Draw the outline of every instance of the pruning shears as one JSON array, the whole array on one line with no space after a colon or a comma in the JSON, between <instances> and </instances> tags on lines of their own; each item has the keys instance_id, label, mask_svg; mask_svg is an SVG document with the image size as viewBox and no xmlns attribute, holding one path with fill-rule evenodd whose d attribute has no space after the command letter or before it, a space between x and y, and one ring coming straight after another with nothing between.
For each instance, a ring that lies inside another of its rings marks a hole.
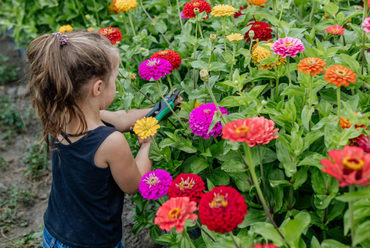
<instances>
[{"instance_id":1,"label":"pruning shears","mask_svg":"<svg viewBox=\"0 0 370 248\"><path fill-rule=\"evenodd\" d=\"M162 120L165 116L171 112L171 110L164 101L165 100L162 100L156 104L153 108L145 117L155 117L158 122ZM175 106L175 101L177 98L180 92L180 90L177 90L175 87L174 92L174 94L172 91L168 94L165 96L165 99L171 107L173 110ZM133 129L134 128L131 128L130 131L130 133L134 134Z\"/></svg>"}]
</instances>

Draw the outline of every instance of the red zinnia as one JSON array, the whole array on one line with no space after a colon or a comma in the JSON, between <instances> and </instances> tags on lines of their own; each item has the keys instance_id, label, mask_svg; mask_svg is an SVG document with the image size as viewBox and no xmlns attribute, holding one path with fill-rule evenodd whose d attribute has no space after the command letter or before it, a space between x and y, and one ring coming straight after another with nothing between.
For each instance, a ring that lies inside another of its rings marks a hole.
<instances>
[{"instance_id":1,"label":"red zinnia","mask_svg":"<svg viewBox=\"0 0 370 248\"><path fill-rule=\"evenodd\" d=\"M202 178L195 174L189 173L184 174L182 173L174 179L169 187L168 191L168 195L170 199L174 197L189 197L191 201L194 201L198 203L202 197L203 193L205 189L205 184L202 179Z\"/></svg>"},{"instance_id":2,"label":"red zinnia","mask_svg":"<svg viewBox=\"0 0 370 248\"><path fill-rule=\"evenodd\" d=\"M321 170L336 178L340 183L339 187L344 187L350 185L361 185L364 187L370 184L370 154L366 154L363 149L359 147L350 146L346 146L341 150L331 150L327 153L330 156L331 160L327 158L321 160L321 164L326 167Z\"/></svg>"},{"instance_id":3,"label":"red zinnia","mask_svg":"<svg viewBox=\"0 0 370 248\"><path fill-rule=\"evenodd\" d=\"M261 244L259 243L254 246L249 248L278 248L278 247L271 243L269 244L264 243L266 244Z\"/></svg>"},{"instance_id":4,"label":"red zinnia","mask_svg":"<svg viewBox=\"0 0 370 248\"><path fill-rule=\"evenodd\" d=\"M118 28L110 27L106 27L108 28L103 28L98 31L98 33L104 36L110 40L112 44L116 44L117 42L121 41L122 37L122 35Z\"/></svg>"},{"instance_id":5,"label":"red zinnia","mask_svg":"<svg viewBox=\"0 0 370 248\"><path fill-rule=\"evenodd\" d=\"M254 39L259 39L259 41L267 41L271 39L272 37L272 31L271 27L268 23L264 22L260 22L256 21L257 22L250 23L246 26L252 26L251 28L245 35L245 39L247 39L247 42L250 42L249 33L252 29L255 33Z\"/></svg>"},{"instance_id":6,"label":"red zinnia","mask_svg":"<svg viewBox=\"0 0 370 248\"><path fill-rule=\"evenodd\" d=\"M151 58L157 58L164 59L168 61L169 61L172 66L172 71L178 69L181 63L181 59L180 55L172 50L164 50L155 53L149 58L153 59Z\"/></svg>"},{"instance_id":7,"label":"red zinnia","mask_svg":"<svg viewBox=\"0 0 370 248\"><path fill-rule=\"evenodd\" d=\"M204 10L206 13L210 13L211 11L211 7L209 3L205 1L201 0L197 0L195 1L191 1L188 3L186 3L183 9L183 13L185 18L193 18L196 16L194 12L194 9L197 8L199 9L199 13L202 13ZM208 16L207 14L207 18L208 20Z\"/></svg>"},{"instance_id":8,"label":"red zinnia","mask_svg":"<svg viewBox=\"0 0 370 248\"><path fill-rule=\"evenodd\" d=\"M242 15L245 15L241 13L241 10L243 10L243 7L240 7L240 11L235 12L234 17L235 18L237 18Z\"/></svg>"},{"instance_id":9,"label":"red zinnia","mask_svg":"<svg viewBox=\"0 0 370 248\"><path fill-rule=\"evenodd\" d=\"M244 219L244 215L247 214L247 204L245 203L245 199L238 191L231 187L227 186L220 186L214 188L210 191L204 194L199 204L199 216L201 220L201 223L207 226L209 230L214 231L221 233L229 232L235 229L238 225L242 223Z\"/></svg>"}]
</instances>

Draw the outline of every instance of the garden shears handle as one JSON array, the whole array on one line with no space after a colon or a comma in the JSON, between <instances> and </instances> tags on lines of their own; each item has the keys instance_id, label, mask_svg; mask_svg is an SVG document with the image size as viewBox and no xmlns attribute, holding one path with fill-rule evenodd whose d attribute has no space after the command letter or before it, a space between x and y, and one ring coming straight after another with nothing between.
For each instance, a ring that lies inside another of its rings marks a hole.
<instances>
[{"instance_id":1,"label":"garden shears handle","mask_svg":"<svg viewBox=\"0 0 370 248\"><path fill-rule=\"evenodd\" d=\"M153 108L145 117L155 117L158 122L162 120L165 116L171 112L171 110L164 101L165 100L162 100L156 104ZM175 106L175 101L177 98L180 92L180 90L177 90L175 87L174 92L173 94L171 90L171 92L165 96L165 99L171 107L173 110ZM131 128L130 131L130 133L134 134L133 129L134 128Z\"/></svg>"}]
</instances>

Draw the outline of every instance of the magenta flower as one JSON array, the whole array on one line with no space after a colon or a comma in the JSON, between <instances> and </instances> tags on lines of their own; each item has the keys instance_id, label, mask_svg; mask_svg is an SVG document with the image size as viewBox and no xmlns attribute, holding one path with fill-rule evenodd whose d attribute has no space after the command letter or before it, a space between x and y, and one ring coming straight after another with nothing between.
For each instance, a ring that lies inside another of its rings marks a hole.
<instances>
[{"instance_id":1,"label":"magenta flower","mask_svg":"<svg viewBox=\"0 0 370 248\"><path fill-rule=\"evenodd\" d=\"M370 17L368 17L361 23L363 24L361 24L364 28L365 33L370 33Z\"/></svg>"},{"instance_id":2,"label":"magenta flower","mask_svg":"<svg viewBox=\"0 0 370 248\"><path fill-rule=\"evenodd\" d=\"M288 56L295 57L297 53L300 53L305 49L303 44L301 40L289 37L285 37L287 38L282 38L276 41L271 48L274 52L276 54L281 55L283 59L284 58Z\"/></svg>"},{"instance_id":3,"label":"magenta flower","mask_svg":"<svg viewBox=\"0 0 370 248\"><path fill-rule=\"evenodd\" d=\"M203 139L207 139L213 136L216 137L220 136L222 133L222 127L223 129L221 122L218 122L209 133L207 133L212 121L214 114L217 110L217 109L214 103L209 103L201 105L197 108L194 109L189 116L189 120L188 123L190 124L189 126L192 131L195 135L202 136ZM229 114L225 108L221 107L219 107L222 114Z\"/></svg>"},{"instance_id":4,"label":"magenta flower","mask_svg":"<svg viewBox=\"0 0 370 248\"><path fill-rule=\"evenodd\" d=\"M164 59L156 58L151 58L153 59L144 60L139 67L139 75L144 79L148 80L153 80L155 81L161 78L164 78L166 74L169 74L172 70L172 66L170 62Z\"/></svg>"},{"instance_id":5,"label":"magenta flower","mask_svg":"<svg viewBox=\"0 0 370 248\"><path fill-rule=\"evenodd\" d=\"M189 20L191 18L186 18L182 10L181 12L181 19L185 20Z\"/></svg>"},{"instance_id":6,"label":"magenta flower","mask_svg":"<svg viewBox=\"0 0 370 248\"><path fill-rule=\"evenodd\" d=\"M370 136L361 136L357 142L357 143L359 147L364 149L365 152L370 153Z\"/></svg>"},{"instance_id":7,"label":"magenta flower","mask_svg":"<svg viewBox=\"0 0 370 248\"><path fill-rule=\"evenodd\" d=\"M170 186L173 179L172 179L171 175L167 171L158 169L154 171L150 171L143 176L140 182L139 186L139 190L144 198L148 200L152 200L151 199L155 200L160 198L164 195L167 194L169 186Z\"/></svg>"}]
</instances>

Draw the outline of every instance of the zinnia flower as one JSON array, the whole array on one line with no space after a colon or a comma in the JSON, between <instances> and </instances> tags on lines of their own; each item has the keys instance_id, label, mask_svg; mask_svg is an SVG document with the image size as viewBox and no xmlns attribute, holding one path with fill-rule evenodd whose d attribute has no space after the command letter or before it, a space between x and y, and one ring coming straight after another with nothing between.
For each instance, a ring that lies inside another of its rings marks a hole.
<instances>
[{"instance_id":1,"label":"zinnia flower","mask_svg":"<svg viewBox=\"0 0 370 248\"><path fill-rule=\"evenodd\" d=\"M204 193L205 188L205 184L200 176L196 175L197 174L188 173L184 174L182 173L174 179L169 187L168 191L168 195L170 199L176 197L189 197L191 201L198 203L202 197Z\"/></svg>"},{"instance_id":2,"label":"zinnia flower","mask_svg":"<svg viewBox=\"0 0 370 248\"><path fill-rule=\"evenodd\" d=\"M214 6L212 10L211 15L213 15L217 17L225 16L229 16L234 14L235 12L235 8L233 6L220 4L221 5Z\"/></svg>"},{"instance_id":3,"label":"zinnia flower","mask_svg":"<svg viewBox=\"0 0 370 248\"><path fill-rule=\"evenodd\" d=\"M65 32L71 32L73 31L73 27L72 26L68 24L69 25L64 25L59 28L59 32L65 34Z\"/></svg>"},{"instance_id":4,"label":"zinnia flower","mask_svg":"<svg viewBox=\"0 0 370 248\"><path fill-rule=\"evenodd\" d=\"M242 5L240 8L240 11L238 11L234 14L234 18L237 18L242 15L245 15L241 13L241 9L242 11L243 9Z\"/></svg>"},{"instance_id":5,"label":"zinnia flower","mask_svg":"<svg viewBox=\"0 0 370 248\"><path fill-rule=\"evenodd\" d=\"M273 139L278 138L278 135L273 134L280 129L274 128L275 124L274 121L267 119L263 117L252 117L254 118L244 119L243 120L239 119L235 121L227 123L226 124L222 131L223 134L222 139L228 139L232 142L246 142L251 147L258 145L264 145L269 143Z\"/></svg>"},{"instance_id":6,"label":"zinnia flower","mask_svg":"<svg viewBox=\"0 0 370 248\"><path fill-rule=\"evenodd\" d=\"M265 48L261 46L258 46L254 49L252 49L252 54L251 58L253 59L253 63L256 65L260 63L265 58L270 58L271 56L271 52ZM264 69L266 70L275 68L274 63L269 63L267 64L266 64L258 66L258 68L259 70ZM276 61L276 66L278 67L281 65L286 63L286 58L282 58L280 55L277 62ZM265 43L264 45L271 47L272 47L272 44L270 43Z\"/></svg>"},{"instance_id":7,"label":"zinnia flower","mask_svg":"<svg viewBox=\"0 0 370 248\"><path fill-rule=\"evenodd\" d=\"M228 36L225 37L230 41L238 41L243 40L243 36L239 33L233 33Z\"/></svg>"},{"instance_id":8,"label":"zinnia flower","mask_svg":"<svg viewBox=\"0 0 370 248\"><path fill-rule=\"evenodd\" d=\"M276 246L272 243L268 244L266 244L268 243L262 244L259 243L254 246L249 248L280 248Z\"/></svg>"},{"instance_id":9,"label":"zinnia flower","mask_svg":"<svg viewBox=\"0 0 370 248\"><path fill-rule=\"evenodd\" d=\"M358 147L349 146L345 146L342 150L332 150L327 153L331 159L326 158L321 160L321 164L326 167L321 170L336 178L340 183L339 187L344 187L350 185L361 185L364 187L370 184L370 154L365 154L363 149Z\"/></svg>"},{"instance_id":10,"label":"zinnia flower","mask_svg":"<svg viewBox=\"0 0 370 248\"><path fill-rule=\"evenodd\" d=\"M136 9L137 5L137 1L135 0L116 0L115 5L118 11L129 11L133 9Z\"/></svg>"},{"instance_id":11,"label":"zinnia flower","mask_svg":"<svg viewBox=\"0 0 370 248\"><path fill-rule=\"evenodd\" d=\"M352 125L349 121L348 119L343 119L345 118L340 117L340 125L342 128L343 129L350 128ZM363 134L360 135L360 136L350 139L349 140L349 145L352 146L358 146L358 141L360 138L361 137L365 135ZM368 130L366 126L364 124L358 125L360 124L355 124L355 129L359 131L359 128L363 128L367 130ZM356 112L355 112L356 114L358 113Z\"/></svg>"},{"instance_id":12,"label":"zinnia flower","mask_svg":"<svg viewBox=\"0 0 370 248\"><path fill-rule=\"evenodd\" d=\"M327 27L325 31L327 33L334 35L343 35L343 33L345 29L344 30L343 26L338 25L334 25L334 26Z\"/></svg>"},{"instance_id":13,"label":"zinnia flower","mask_svg":"<svg viewBox=\"0 0 370 248\"><path fill-rule=\"evenodd\" d=\"M164 78L166 74L169 74L172 70L172 66L170 62L164 59L156 58L151 58L153 59L144 60L139 67L139 74L142 78L147 80L151 80L151 79L155 81L161 78Z\"/></svg>"},{"instance_id":14,"label":"zinnia flower","mask_svg":"<svg viewBox=\"0 0 370 248\"><path fill-rule=\"evenodd\" d=\"M247 214L247 204L245 203L245 199L238 191L231 187L227 186L220 186L214 188L210 191L204 194L199 204L199 216L202 224L206 225L210 231L215 231L221 233L225 233L234 230L237 226L243 222L245 214Z\"/></svg>"},{"instance_id":15,"label":"zinnia flower","mask_svg":"<svg viewBox=\"0 0 370 248\"><path fill-rule=\"evenodd\" d=\"M222 126L221 122L217 122L215 126L213 128L209 133L207 133L212 121L214 114L217 110L216 105L213 103L206 103L208 104L204 104L199 107L194 109L189 116L189 120L188 123L190 124L189 126L192 131L195 135L202 136L203 139L207 139L213 136L213 137L217 137L221 135L222 133ZM223 107L219 107L222 114L228 114L227 110Z\"/></svg>"},{"instance_id":16,"label":"zinnia flower","mask_svg":"<svg viewBox=\"0 0 370 248\"><path fill-rule=\"evenodd\" d=\"M361 25L364 27L365 34L366 32L367 34L370 33L370 17L367 17L362 23Z\"/></svg>"},{"instance_id":17,"label":"zinnia flower","mask_svg":"<svg viewBox=\"0 0 370 248\"><path fill-rule=\"evenodd\" d=\"M188 3L186 3L183 9L184 18L193 18L196 16L194 12L194 9L197 8L199 9L199 13L201 13L205 11L206 13L210 13L211 11L211 7L209 3L205 1L201 0L197 0L195 1L191 1ZM207 18L208 20L208 16L207 14Z\"/></svg>"},{"instance_id":18,"label":"zinnia flower","mask_svg":"<svg viewBox=\"0 0 370 248\"><path fill-rule=\"evenodd\" d=\"M170 63L172 67L171 73L174 70L178 69L181 63L181 59L180 55L172 50L164 50L155 53L149 58L153 59L151 58L157 58L164 59L170 62Z\"/></svg>"},{"instance_id":19,"label":"zinnia flower","mask_svg":"<svg viewBox=\"0 0 370 248\"><path fill-rule=\"evenodd\" d=\"M185 18L183 11L181 11L181 19L185 20L189 20L191 18Z\"/></svg>"},{"instance_id":20,"label":"zinnia flower","mask_svg":"<svg viewBox=\"0 0 370 248\"><path fill-rule=\"evenodd\" d=\"M116 43L121 41L122 39L122 35L119 29L117 28L111 27L107 27L99 30L98 33L104 36L110 40L112 44L116 44Z\"/></svg>"},{"instance_id":21,"label":"zinnia flower","mask_svg":"<svg viewBox=\"0 0 370 248\"><path fill-rule=\"evenodd\" d=\"M118 14L118 13L122 12L122 13L126 11L122 10L119 10L115 5L117 0L113 0L112 6L112 8L110 4L109 8L110 12ZM113 8L113 10L110 9Z\"/></svg>"},{"instance_id":22,"label":"zinnia flower","mask_svg":"<svg viewBox=\"0 0 370 248\"><path fill-rule=\"evenodd\" d=\"M136 121L135 125L133 129L133 130L141 139L145 139L150 136L154 135L157 131L155 131L161 127L157 124L159 122L153 117L147 117L149 118L144 117L141 119Z\"/></svg>"},{"instance_id":23,"label":"zinnia flower","mask_svg":"<svg viewBox=\"0 0 370 248\"><path fill-rule=\"evenodd\" d=\"M348 68L341 65L332 65L332 66L326 69L324 78L328 82L326 83L331 83L339 87L343 85L345 86L349 86L349 82L354 83L357 81L356 77L356 73L355 73L351 70Z\"/></svg>"},{"instance_id":24,"label":"zinnia flower","mask_svg":"<svg viewBox=\"0 0 370 248\"><path fill-rule=\"evenodd\" d=\"M151 199L155 200L160 198L166 194L167 194L168 189L173 179L172 179L171 175L167 171L158 169L154 171L150 171L143 176L140 182L139 186L139 190L144 198L148 200L152 200Z\"/></svg>"},{"instance_id":25,"label":"zinnia flower","mask_svg":"<svg viewBox=\"0 0 370 248\"><path fill-rule=\"evenodd\" d=\"M258 6L259 6L263 4L267 3L268 0L253 0L253 5ZM251 4L251 0L247 0L249 4Z\"/></svg>"},{"instance_id":26,"label":"zinnia flower","mask_svg":"<svg viewBox=\"0 0 370 248\"><path fill-rule=\"evenodd\" d=\"M301 40L289 37L285 37L287 38L282 38L276 41L271 48L274 52L275 54L282 55L282 58L285 58L287 56L295 57L297 53L300 53L305 49Z\"/></svg>"},{"instance_id":27,"label":"zinnia flower","mask_svg":"<svg viewBox=\"0 0 370 248\"><path fill-rule=\"evenodd\" d=\"M370 136L362 136L358 139L357 143L359 147L364 149L365 152L370 153Z\"/></svg>"},{"instance_id":28,"label":"zinnia flower","mask_svg":"<svg viewBox=\"0 0 370 248\"><path fill-rule=\"evenodd\" d=\"M154 223L159 226L163 230L170 231L174 226L178 232L183 232L186 219L197 220L197 215L192 213L197 210L196 202L190 201L188 197L180 197L176 198L172 198L164 203L158 210L156 213L156 217Z\"/></svg>"},{"instance_id":29,"label":"zinnia flower","mask_svg":"<svg viewBox=\"0 0 370 248\"><path fill-rule=\"evenodd\" d=\"M249 36L249 33L251 30L254 31L255 35L254 34L254 39L258 39L260 41L267 41L271 39L272 37L272 31L271 27L268 23L264 22L260 22L256 21L257 22L250 23L246 26L252 26L250 30L249 31L245 33L245 38L249 43L251 40Z\"/></svg>"},{"instance_id":30,"label":"zinnia flower","mask_svg":"<svg viewBox=\"0 0 370 248\"><path fill-rule=\"evenodd\" d=\"M308 57L310 58L306 58L300 61L298 65L298 71L302 72L305 74L310 73L312 77L313 76L324 72L324 68L326 67L326 63L322 60L320 58L312 57Z\"/></svg>"}]
</instances>

